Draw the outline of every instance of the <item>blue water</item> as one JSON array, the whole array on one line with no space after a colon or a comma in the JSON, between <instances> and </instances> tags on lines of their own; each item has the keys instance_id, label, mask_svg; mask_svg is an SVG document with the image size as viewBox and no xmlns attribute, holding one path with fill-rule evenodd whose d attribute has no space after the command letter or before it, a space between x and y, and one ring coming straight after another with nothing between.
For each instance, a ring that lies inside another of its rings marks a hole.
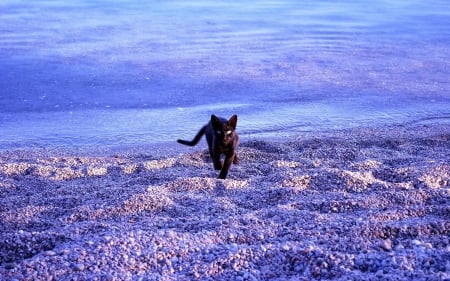
<instances>
[{"instance_id":1,"label":"blue water","mask_svg":"<svg viewBox=\"0 0 450 281\"><path fill-rule=\"evenodd\" d=\"M319 0L243 1L103 1L35 1L3 0L0 4L0 149L35 147L99 147L171 142L180 137L191 138L213 113L224 117L239 114L238 129L243 138L280 137L313 131L429 120L433 122L450 122L450 3L446 0L417 1L413 0L371 1L358 0L336 1Z\"/></svg>"}]
</instances>

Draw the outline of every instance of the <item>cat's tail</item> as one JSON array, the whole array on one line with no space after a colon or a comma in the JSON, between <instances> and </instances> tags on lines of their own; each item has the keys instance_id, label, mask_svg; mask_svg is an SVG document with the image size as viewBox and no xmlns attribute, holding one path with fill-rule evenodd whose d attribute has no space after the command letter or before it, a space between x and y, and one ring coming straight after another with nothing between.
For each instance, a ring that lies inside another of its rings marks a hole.
<instances>
[{"instance_id":1,"label":"cat's tail","mask_svg":"<svg viewBox=\"0 0 450 281\"><path fill-rule=\"evenodd\" d=\"M207 125L203 127L202 127L198 133L197 134L192 141L188 141L179 139L177 141L178 143L190 146L195 146L200 140L205 133Z\"/></svg>"}]
</instances>

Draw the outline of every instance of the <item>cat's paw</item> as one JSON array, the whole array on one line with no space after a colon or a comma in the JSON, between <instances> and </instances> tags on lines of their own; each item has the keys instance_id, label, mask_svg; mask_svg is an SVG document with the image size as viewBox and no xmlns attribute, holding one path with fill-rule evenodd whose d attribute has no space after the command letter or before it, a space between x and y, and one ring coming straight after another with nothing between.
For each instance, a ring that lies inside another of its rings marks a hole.
<instances>
[{"instance_id":1,"label":"cat's paw","mask_svg":"<svg viewBox=\"0 0 450 281\"><path fill-rule=\"evenodd\" d=\"M239 164L239 160L237 156L238 155L235 155L233 161L234 164Z\"/></svg>"},{"instance_id":2,"label":"cat's paw","mask_svg":"<svg viewBox=\"0 0 450 281\"><path fill-rule=\"evenodd\" d=\"M227 171L223 171L223 169L219 175L219 179L225 179L227 175Z\"/></svg>"}]
</instances>

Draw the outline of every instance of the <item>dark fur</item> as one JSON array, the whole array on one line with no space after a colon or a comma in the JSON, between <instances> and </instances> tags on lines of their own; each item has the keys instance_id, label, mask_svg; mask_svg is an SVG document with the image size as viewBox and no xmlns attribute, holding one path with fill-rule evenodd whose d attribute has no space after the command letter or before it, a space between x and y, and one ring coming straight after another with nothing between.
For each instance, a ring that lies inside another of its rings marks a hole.
<instances>
[{"instance_id":1,"label":"dark fur","mask_svg":"<svg viewBox=\"0 0 450 281\"><path fill-rule=\"evenodd\" d=\"M237 164L238 160L236 150L239 142L239 138L235 130L237 123L237 115L233 115L229 120L211 115L211 120L208 124L201 128L192 141L188 141L179 139L178 142L185 145L194 146L199 142L203 135L206 137L210 155L216 170L220 170L219 179L225 179L232 163ZM225 159L222 166L221 155L225 155Z\"/></svg>"}]
</instances>

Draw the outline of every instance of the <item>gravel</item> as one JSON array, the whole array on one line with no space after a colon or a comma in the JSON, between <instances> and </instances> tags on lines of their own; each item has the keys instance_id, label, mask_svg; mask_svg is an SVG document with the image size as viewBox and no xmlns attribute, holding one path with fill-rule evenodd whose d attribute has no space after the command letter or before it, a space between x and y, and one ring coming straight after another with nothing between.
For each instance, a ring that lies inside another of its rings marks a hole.
<instances>
[{"instance_id":1,"label":"gravel","mask_svg":"<svg viewBox=\"0 0 450 281\"><path fill-rule=\"evenodd\" d=\"M241 163L233 166L226 181L218 179L204 147L198 147L186 154L163 156L150 152L123 151L113 154L39 150L0 151L0 279L5 280L308 280L318 279L353 280L450 280L450 124L412 124L386 128L370 128L307 134L284 140L244 140L238 151Z\"/></svg>"}]
</instances>

